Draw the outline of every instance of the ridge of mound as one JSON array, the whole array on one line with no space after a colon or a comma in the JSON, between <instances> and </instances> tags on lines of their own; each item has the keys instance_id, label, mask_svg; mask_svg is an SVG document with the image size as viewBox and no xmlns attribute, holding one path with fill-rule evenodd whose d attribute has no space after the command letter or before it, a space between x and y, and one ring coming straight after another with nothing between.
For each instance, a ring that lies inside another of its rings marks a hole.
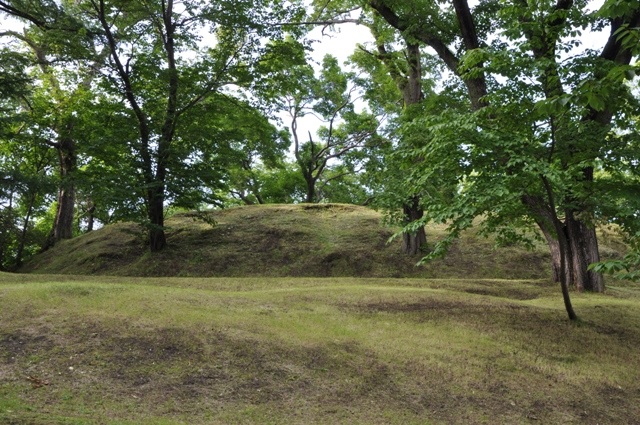
<instances>
[{"instance_id":1,"label":"ridge of mound","mask_svg":"<svg viewBox=\"0 0 640 425\"><path fill-rule=\"evenodd\" d=\"M146 248L145 233L141 227L132 223L117 223L61 243L34 258L23 267L22 272L60 274L140 276L228 276L237 277L260 276L296 276L419 277L438 278L453 277L535 279L549 277L549 257L544 248L528 251L520 247L494 248L492 241L467 235L454 245L446 257L423 266L415 266L420 257L408 257L400 253L400 239L388 242L395 231L383 225L381 214L369 208L342 204L302 204L244 206L201 213L179 213L166 220L168 247L161 252L151 254ZM443 236L443 226L431 226L426 229L429 245Z\"/></svg>"}]
</instances>

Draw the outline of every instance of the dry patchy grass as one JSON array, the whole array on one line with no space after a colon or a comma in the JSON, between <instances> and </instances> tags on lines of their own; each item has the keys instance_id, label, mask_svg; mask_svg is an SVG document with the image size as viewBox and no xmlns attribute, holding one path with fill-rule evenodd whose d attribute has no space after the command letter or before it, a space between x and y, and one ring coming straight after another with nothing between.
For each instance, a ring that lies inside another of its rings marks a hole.
<instances>
[{"instance_id":1,"label":"dry patchy grass","mask_svg":"<svg viewBox=\"0 0 640 425\"><path fill-rule=\"evenodd\" d=\"M1 274L0 279L0 321L0 422L22 424L209 424L222 423L431 424L532 423L633 424L640 415L640 294L636 287L612 288L607 295L573 295L581 321L576 324L566 321L557 288L542 281L309 278L202 279L66 278L59 276L21 276Z\"/></svg>"}]
</instances>

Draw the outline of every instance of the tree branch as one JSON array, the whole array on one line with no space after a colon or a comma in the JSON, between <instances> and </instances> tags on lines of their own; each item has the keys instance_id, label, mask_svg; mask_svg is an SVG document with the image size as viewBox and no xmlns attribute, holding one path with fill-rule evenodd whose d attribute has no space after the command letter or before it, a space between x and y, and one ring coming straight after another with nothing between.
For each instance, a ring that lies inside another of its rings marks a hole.
<instances>
[{"instance_id":1,"label":"tree branch","mask_svg":"<svg viewBox=\"0 0 640 425\"><path fill-rule=\"evenodd\" d=\"M24 19L32 23L41 28L46 29L50 28L45 21L39 18L34 15L24 11L16 8L4 1L0 1L0 11L4 12L12 16Z\"/></svg>"}]
</instances>

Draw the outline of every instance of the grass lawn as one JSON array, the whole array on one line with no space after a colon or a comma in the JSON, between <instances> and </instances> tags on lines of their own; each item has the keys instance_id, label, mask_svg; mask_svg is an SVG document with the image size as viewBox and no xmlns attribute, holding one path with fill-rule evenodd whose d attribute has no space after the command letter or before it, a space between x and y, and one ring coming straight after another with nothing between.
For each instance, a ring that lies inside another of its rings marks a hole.
<instances>
[{"instance_id":1,"label":"grass lawn","mask_svg":"<svg viewBox=\"0 0 640 425\"><path fill-rule=\"evenodd\" d=\"M529 424L634 424L640 419L640 289L636 286L610 286L606 295L571 294L581 321L572 324L566 319L559 288L545 280L498 280L354 278L151 278L0 274L0 424L395 424Z\"/></svg>"}]
</instances>

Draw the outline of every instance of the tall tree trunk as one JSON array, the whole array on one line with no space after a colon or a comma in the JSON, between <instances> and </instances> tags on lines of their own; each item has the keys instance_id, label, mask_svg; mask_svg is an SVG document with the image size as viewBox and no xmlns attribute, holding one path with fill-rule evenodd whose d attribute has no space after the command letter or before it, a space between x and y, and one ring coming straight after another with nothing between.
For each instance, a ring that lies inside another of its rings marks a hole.
<instances>
[{"instance_id":1,"label":"tall tree trunk","mask_svg":"<svg viewBox=\"0 0 640 425\"><path fill-rule=\"evenodd\" d=\"M167 89L167 104L157 150L155 174L151 149L152 135L148 117L134 93L134 89L129 71L129 63L123 64L118 52L118 45L108 18L104 0L92 3L105 34L108 44L110 54L124 89L124 94L137 119L140 136L140 154L143 164L143 174L147 187L147 217L149 221L149 247L152 252L161 251L167 244L164 228L164 208L166 173L170 158L170 149L178 119L177 102L179 78L176 67L174 37L177 24L172 21L173 15L173 0L162 1L162 23L159 27L167 60L167 66L169 74Z\"/></svg>"},{"instance_id":2,"label":"tall tree trunk","mask_svg":"<svg viewBox=\"0 0 640 425\"><path fill-rule=\"evenodd\" d=\"M60 165L61 186L58 195L58 202L54 226L54 242L64 239L70 239L73 235L73 229L75 202L75 184L74 180L77 165L75 147L73 140L68 139L60 141L58 150Z\"/></svg>"},{"instance_id":3,"label":"tall tree trunk","mask_svg":"<svg viewBox=\"0 0 640 425\"><path fill-rule=\"evenodd\" d=\"M589 264L600 261L596 234L594 228L575 218L574 210L565 211L565 220L560 226L567 245L563 249L556 234L554 223L555 212L539 197L525 196L522 201L530 210L546 240L551 254L553 278L555 282L562 282L562 257L564 256L566 265L564 278L568 285L580 291L604 292L605 286L602 274L587 270Z\"/></svg>"},{"instance_id":4,"label":"tall tree trunk","mask_svg":"<svg viewBox=\"0 0 640 425\"><path fill-rule=\"evenodd\" d=\"M420 102L423 98L421 64L420 60L421 56L419 44L410 42L405 40L406 44L407 70L403 72L393 60L387 51L383 42L377 45L379 58L386 66L390 74L394 79L403 96L405 111L412 106ZM403 236L402 253L409 255L417 255L422 247L427 243L426 233L424 227L420 227L416 232L403 232ZM403 204L404 222L405 226L413 222L422 218L424 213L419 204L420 200L418 195L414 194L410 201ZM425 160L421 158L415 161L417 164Z\"/></svg>"},{"instance_id":5,"label":"tall tree trunk","mask_svg":"<svg viewBox=\"0 0 640 425\"><path fill-rule=\"evenodd\" d=\"M405 40L407 44L407 58L409 67L409 71L404 86L401 86L403 93L405 108L407 108L418 103L423 99L422 84L421 62L420 61L421 55L418 43L411 43ZM403 233L403 243L402 252L408 255L417 255L420 251L422 247L426 245L427 241L426 235L424 227L420 227L416 232L407 232ZM410 203L402 205L405 218L405 225L413 222L422 218L424 213L420 205L420 199L418 195L414 195ZM421 157L420 162L425 160Z\"/></svg>"},{"instance_id":6,"label":"tall tree trunk","mask_svg":"<svg viewBox=\"0 0 640 425\"><path fill-rule=\"evenodd\" d=\"M58 194L58 201L54 226L54 241L57 242L63 239L72 239L73 231L75 200L75 188L72 182L64 186L66 187L61 187Z\"/></svg>"},{"instance_id":7,"label":"tall tree trunk","mask_svg":"<svg viewBox=\"0 0 640 425\"><path fill-rule=\"evenodd\" d=\"M150 223L149 226L149 247L152 252L157 252L163 249L167 244L164 226L164 188L153 188L148 191L148 218Z\"/></svg>"},{"instance_id":8,"label":"tall tree trunk","mask_svg":"<svg viewBox=\"0 0 640 425\"><path fill-rule=\"evenodd\" d=\"M416 232L404 232L403 236L402 253L409 255L417 255L420 251L422 247L426 245L427 241L426 235L424 227L420 227ZM406 204L403 206L403 210L405 217L405 225L409 224L423 217L423 211L419 205L419 197L414 197L411 204Z\"/></svg>"},{"instance_id":9,"label":"tall tree trunk","mask_svg":"<svg viewBox=\"0 0 640 425\"><path fill-rule=\"evenodd\" d=\"M87 217L87 232L90 232L94 230L96 205L94 203L90 198L88 202Z\"/></svg>"},{"instance_id":10,"label":"tall tree trunk","mask_svg":"<svg viewBox=\"0 0 640 425\"><path fill-rule=\"evenodd\" d=\"M73 235L74 216L76 196L75 191L75 176L77 169L76 147L74 140L68 137L64 137L55 143L49 143L57 150L59 161L59 166L60 186L58 190L56 213L52 230L49 235L42 248L43 251L49 249L62 239L71 239ZM69 125L67 130L71 131L71 125Z\"/></svg>"}]
</instances>

